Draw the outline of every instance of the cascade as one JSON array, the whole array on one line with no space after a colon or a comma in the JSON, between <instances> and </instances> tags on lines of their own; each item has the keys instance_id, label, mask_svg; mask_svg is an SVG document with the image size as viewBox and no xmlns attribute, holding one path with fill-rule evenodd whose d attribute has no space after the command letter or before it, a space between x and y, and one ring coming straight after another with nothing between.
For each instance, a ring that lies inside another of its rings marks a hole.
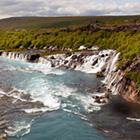
<instances>
[{"instance_id":1,"label":"cascade","mask_svg":"<svg viewBox=\"0 0 140 140\"><path fill-rule=\"evenodd\" d=\"M4 52L0 55L3 57L6 57L10 59L17 60L27 61L28 57L28 55L20 53L14 52Z\"/></svg>"}]
</instances>

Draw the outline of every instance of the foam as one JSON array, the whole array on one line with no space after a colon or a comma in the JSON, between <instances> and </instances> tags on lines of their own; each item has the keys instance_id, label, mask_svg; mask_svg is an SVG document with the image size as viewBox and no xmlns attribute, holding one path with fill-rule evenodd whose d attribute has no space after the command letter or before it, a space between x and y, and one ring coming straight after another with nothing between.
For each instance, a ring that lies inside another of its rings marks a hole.
<instances>
[{"instance_id":1,"label":"foam","mask_svg":"<svg viewBox=\"0 0 140 140\"><path fill-rule=\"evenodd\" d=\"M62 75L67 72L64 71L59 69L55 69L50 66L51 65L36 63L38 64L33 64L29 65L30 70L38 71L43 73L46 74L51 74Z\"/></svg>"},{"instance_id":2,"label":"foam","mask_svg":"<svg viewBox=\"0 0 140 140\"><path fill-rule=\"evenodd\" d=\"M126 117L127 120L140 122L140 118L138 118Z\"/></svg>"},{"instance_id":3,"label":"foam","mask_svg":"<svg viewBox=\"0 0 140 140\"><path fill-rule=\"evenodd\" d=\"M0 90L0 97L2 97L7 94L1 89Z\"/></svg>"},{"instance_id":4,"label":"foam","mask_svg":"<svg viewBox=\"0 0 140 140\"><path fill-rule=\"evenodd\" d=\"M14 122L14 123L12 127L8 127L6 131L5 129L5 132L8 136L13 137L15 136L20 137L25 135L29 133L30 133L31 127L33 120L29 122L24 121L18 122L20 121Z\"/></svg>"},{"instance_id":5,"label":"foam","mask_svg":"<svg viewBox=\"0 0 140 140\"><path fill-rule=\"evenodd\" d=\"M78 115L82 120L86 120L87 121L88 120L86 116L80 113L69 109L63 108L63 111L74 114L74 115Z\"/></svg>"},{"instance_id":6,"label":"foam","mask_svg":"<svg viewBox=\"0 0 140 140\"><path fill-rule=\"evenodd\" d=\"M54 109L51 110L51 109L47 107L44 107L40 108L34 108L28 109L24 109L22 110L29 114L42 112L53 111Z\"/></svg>"},{"instance_id":7,"label":"foam","mask_svg":"<svg viewBox=\"0 0 140 140\"><path fill-rule=\"evenodd\" d=\"M80 95L76 97L75 98L80 101L82 106L83 106L85 111L89 113L94 111L98 111L102 108L101 107L102 104L95 103L93 98L92 95L81 95L83 94Z\"/></svg>"},{"instance_id":8,"label":"foam","mask_svg":"<svg viewBox=\"0 0 140 140\"><path fill-rule=\"evenodd\" d=\"M109 56L111 53L115 53L115 51L111 50L102 50L104 51L100 51L99 54L90 56L88 56L84 59L84 63L81 65L75 68L77 69L74 70L78 70L86 73L96 73L101 71L104 66L105 66L107 62L106 62L109 57ZM92 63L96 60L97 60L98 59L97 65L96 63L94 66L92 66ZM101 57L101 55L105 55L107 54L108 56Z\"/></svg>"}]
</instances>

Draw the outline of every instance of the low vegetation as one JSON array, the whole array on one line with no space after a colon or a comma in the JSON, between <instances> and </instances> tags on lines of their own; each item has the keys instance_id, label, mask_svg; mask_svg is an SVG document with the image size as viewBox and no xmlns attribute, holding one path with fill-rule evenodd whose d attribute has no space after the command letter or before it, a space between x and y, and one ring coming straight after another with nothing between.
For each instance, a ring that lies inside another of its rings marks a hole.
<instances>
[{"instance_id":1,"label":"low vegetation","mask_svg":"<svg viewBox=\"0 0 140 140\"><path fill-rule=\"evenodd\" d=\"M139 73L130 71L131 72L128 72L126 73L126 77L130 79L135 82L139 87L140 83L140 74Z\"/></svg>"}]
</instances>

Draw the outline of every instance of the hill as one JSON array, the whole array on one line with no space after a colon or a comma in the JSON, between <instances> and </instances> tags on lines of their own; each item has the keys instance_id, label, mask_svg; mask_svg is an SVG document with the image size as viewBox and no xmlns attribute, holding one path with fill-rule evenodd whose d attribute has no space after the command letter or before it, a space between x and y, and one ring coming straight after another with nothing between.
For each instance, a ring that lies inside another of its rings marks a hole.
<instances>
[{"instance_id":1,"label":"hill","mask_svg":"<svg viewBox=\"0 0 140 140\"><path fill-rule=\"evenodd\" d=\"M128 24L133 24L140 23L140 16L92 16L84 17L80 16L82 17L15 17L3 19L0 19L0 30L7 30L24 29L42 29L55 28L59 28L75 26L81 26L89 24L99 24L103 26L117 25Z\"/></svg>"}]
</instances>

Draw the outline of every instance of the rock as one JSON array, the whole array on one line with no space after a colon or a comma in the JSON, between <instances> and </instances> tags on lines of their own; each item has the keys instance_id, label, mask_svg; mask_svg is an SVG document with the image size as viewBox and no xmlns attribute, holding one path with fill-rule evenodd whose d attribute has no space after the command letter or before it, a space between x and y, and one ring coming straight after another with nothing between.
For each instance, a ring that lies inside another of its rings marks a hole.
<instances>
[{"instance_id":1,"label":"rock","mask_svg":"<svg viewBox=\"0 0 140 140\"><path fill-rule=\"evenodd\" d=\"M105 54L102 54L101 57L105 57Z\"/></svg>"},{"instance_id":2,"label":"rock","mask_svg":"<svg viewBox=\"0 0 140 140\"><path fill-rule=\"evenodd\" d=\"M44 50L48 49L47 48L47 46L43 47Z\"/></svg>"},{"instance_id":3,"label":"rock","mask_svg":"<svg viewBox=\"0 0 140 140\"><path fill-rule=\"evenodd\" d=\"M18 47L21 49L23 49L23 46Z\"/></svg>"},{"instance_id":4,"label":"rock","mask_svg":"<svg viewBox=\"0 0 140 140\"><path fill-rule=\"evenodd\" d=\"M101 103L100 99L97 99L94 101L100 104Z\"/></svg>"},{"instance_id":5,"label":"rock","mask_svg":"<svg viewBox=\"0 0 140 140\"><path fill-rule=\"evenodd\" d=\"M104 77L104 76L103 72L97 72L96 75L96 77Z\"/></svg>"},{"instance_id":6,"label":"rock","mask_svg":"<svg viewBox=\"0 0 140 140\"><path fill-rule=\"evenodd\" d=\"M92 66L96 65L98 63L98 59L96 59L92 64Z\"/></svg>"},{"instance_id":7,"label":"rock","mask_svg":"<svg viewBox=\"0 0 140 140\"><path fill-rule=\"evenodd\" d=\"M53 56L51 56L50 59L55 59L55 57Z\"/></svg>"},{"instance_id":8,"label":"rock","mask_svg":"<svg viewBox=\"0 0 140 140\"><path fill-rule=\"evenodd\" d=\"M7 140L6 137L0 136L0 140Z\"/></svg>"},{"instance_id":9,"label":"rock","mask_svg":"<svg viewBox=\"0 0 140 140\"><path fill-rule=\"evenodd\" d=\"M71 52L67 52L66 54L65 52L65 56L68 57L72 55L72 53Z\"/></svg>"},{"instance_id":10,"label":"rock","mask_svg":"<svg viewBox=\"0 0 140 140\"><path fill-rule=\"evenodd\" d=\"M89 49L93 51L99 50L99 47L97 46L93 46Z\"/></svg>"},{"instance_id":11,"label":"rock","mask_svg":"<svg viewBox=\"0 0 140 140\"><path fill-rule=\"evenodd\" d=\"M81 45L78 49L79 51L84 50L86 50L86 47L82 45L82 47Z\"/></svg>"},{"instance_id":12,"label":"rock","mask_svg":"<svg viewBox=\"0 0 140 140\"><path fill-rule=\"evenodd\" d=\"M51 63L51 67L55 67L55 64L53 63Z\"/></svg>"},{"instance_id":13,"label":"rock","mask_svg":"<svg viewBox=\"0 0 140 140\"><path fill-rule=\"evenodd\" d=\"M31 62L38 60L40 56L39 54L34 54L30 56L29 61L33 61Z\"/></svg>"},{"instance_id":14,"label":"rock","mask_svg":"<svg viewBox=\"0 0 140 140\"><path fill-rule=\"evenodd\" d=\"M38 48L36 47L35 45L33 48L34 50Z\"/></svg>"},{"instance_id":15,"label":"rock","mask_svg":"<svg viewBox=\"0 0 140 140\"><path fill-rule=\"evenodd\" d=\"M0 56L1 56L3 52L1 50L0 52Z\"/></svg>"},{"instance_id":16,"label":"rock","mask_svg":"<svg viewBox=\"0 0 140 140\"><path fill-rule=\"evenodd\" d=\"M66 60L65 59L64 64L66 64L70 61Z\"/></svg>"},{"instance_id":17,"label":"rock","mask_svg":"<svg viewBox=\"0 0 140 140\"><path fill-rule=\"evenodd\" d=\"M79 57L76 55L74 55L70 58L73 60L77 59Z\"/></svg>"}]
</instances>

